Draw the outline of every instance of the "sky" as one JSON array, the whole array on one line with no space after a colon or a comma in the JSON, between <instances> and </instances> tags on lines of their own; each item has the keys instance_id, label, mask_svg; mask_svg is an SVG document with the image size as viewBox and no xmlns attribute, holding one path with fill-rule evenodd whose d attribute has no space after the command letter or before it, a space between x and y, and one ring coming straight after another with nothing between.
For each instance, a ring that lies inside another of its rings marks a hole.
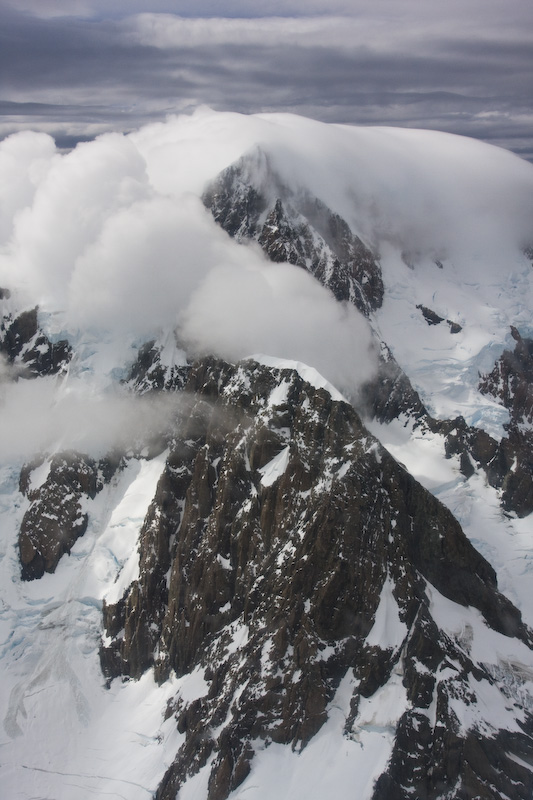
<instances>
[{"instance_id":1,"label":"sky","mask_svg":"<svg viewBox=\"0 0 533 800\"><path fill-rule=\"evenodd\" d=\"M193 0L0 0L0 138L24 128L52 133L60 147L68 147L106 131L131 131L147 123L202 106L245 113L287 111L328 122L425 128L471 136L506 148L533 161L533 5L530 0L357 0Z\"/></svg>"}]
</instances>

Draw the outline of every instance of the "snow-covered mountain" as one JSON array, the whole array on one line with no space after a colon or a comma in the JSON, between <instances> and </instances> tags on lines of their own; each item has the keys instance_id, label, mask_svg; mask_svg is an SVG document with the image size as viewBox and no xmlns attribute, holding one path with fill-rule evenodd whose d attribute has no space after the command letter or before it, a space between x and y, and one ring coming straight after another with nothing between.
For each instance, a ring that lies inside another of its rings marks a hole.
<instances>
[{"instance_id":1,"label":"snow-covered mountain","mask_svg":"<svg viewBox=\"0 0 533 800\"><path fill-rule=\"evenodd\" d=\"M531 798L533 789L533 613L531 589L533 486L533 167L505 151L466 139L432 132L327 125L288 115L239 116L202 110L125 136L107 135L62 154L44 134L20 133L0 143L0 404L0 639L2 742L0 777L2 797L76 799L98 796L192 800L340 798Z\"/></svg>"}]
</instances>

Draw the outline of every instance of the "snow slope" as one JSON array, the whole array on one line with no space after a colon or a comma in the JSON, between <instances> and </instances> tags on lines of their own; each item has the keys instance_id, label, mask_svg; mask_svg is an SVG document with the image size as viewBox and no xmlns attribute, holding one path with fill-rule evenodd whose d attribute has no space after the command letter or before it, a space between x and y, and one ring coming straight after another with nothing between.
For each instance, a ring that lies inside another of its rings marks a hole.
<instances>
[{"instance_id":1,"label":"snow slope","mask_svg":"<svg viewBox=\"0 0 533 800\"><path fill-rule=\"evenodd\" d=\"M62 562L55 573L33 582L22 583L15 546L17 530L23 508L12 473L4 468L2 488L2 568L1 649L2 676L0 699L3 728L0 784L5 797L88 798L91 794L131 798L150 797L163 773L165 764L159 742L176 734L162 726L161 709L177 687L172 682L158 688L149 674L136 683L105 688L97 653L101 635L101 607L103 595L116 590L115 578L130 573L130 561L135 557L137 536L165 460L163 455L151 461L131 461L118 480L106 487L89 509L91 523L87 532Z\"/></svg>"}]
</instances>

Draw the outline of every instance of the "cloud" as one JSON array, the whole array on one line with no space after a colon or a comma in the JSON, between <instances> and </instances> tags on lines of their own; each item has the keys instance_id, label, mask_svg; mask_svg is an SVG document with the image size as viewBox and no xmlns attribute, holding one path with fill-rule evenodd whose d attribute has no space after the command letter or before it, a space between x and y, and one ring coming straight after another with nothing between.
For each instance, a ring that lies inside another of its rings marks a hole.
<instances>
[{"instance_id":1,"label":"cloud","mask_svg":"<svg viewBox=\"0 0 533 800\"><path fill-rule=\"evenodd\" d=\"M23 305L39 305L42 314L59 315L63 325L73 336L79 330L102 330L143 338L174 324L178 314L210 269L223 262L243 266L248 255L218 227L191 188L200 194L205 182L230 163L252 139L252 131L242 137L225 134L225 142L217 143L212 131L202 142L202 114L190 128L187 120L149 128L130 138L109 133L64 155L58 154L51 139L43 134L17 133L0 144L0 202L5 208L4 248L0 249L0 285L17 290ZM215 125L216 116L207 114Z\"/></svg>"},{"instance_id":2,"label":"cloud","mask_svg":"<svg viewBox=\"0 0 533 800\"><path fill-rule=\"evenodd\" d=\"M14 194L5 193L4 204L11 203L0 259L0 285L12 289L11 308L39 305L40 321L49 335L69 338L76 354L64 386L54 379L11 382L12 372L2 367L3 395L0 434L6 454L59 446L101 452L143 424L143 408L120 397L107 396L115 368L123 368L136 356L132 346L178 327L192 354L211 353L234 361L258 352L310 363L351 394L374 371L369 325L355 308L340 306L331 295L302 269L268 263L257 246L242 247L216 224L198 196L206 182L261 138L284 137L279 122L203 111L191 116L148 127L129 137L109 133L66 154L59 154L48 136L34 133L17 134L0 144L0 167Z\"/></svg>"},{"instance_id":3,"label":"cloud","mask_svg":"<svg viewBox=\"0 0 533 800\"><path fill-rule=\"evenodd\" d=\"M145 331L156 322L169 325L212 268L258 260L255 251L244 252L217 227L198 199L207 182L259 142L285 181L320 198L370 243L388 239L416 249L442 248L454 239L457 245L521 241L530 234L532 209L530 169L510 154L467 139L398 129L330 126L289 115L244 116L203 111L149 126L129 136L108 133L61 156L47 135L27 133L15 135L0 144L0 204L4 211L4 246L0 253L0 284L26 290L30 299L44 310L65 312L68 326L80 325Z\"/></svg>"},{"instance_id":4,"label":"cloud","mask_svg":"<svg viewBox=\"0 0 533 800\"><path fill-rule=\"evenodd\" d=\"M27 131L0 142L0 242L4 242L11 232L15 215L20 210L31 204L38 183L50 164L56 150L54 140L45 134Z\"/></svg>"},{"instance_id":5,"label":"cloud","mask_svg":"<svg viewBox=\"0 0 533 800\"><path fill-rule=\"evenodd\" d=\"M209 18L213 17L238 18L294 17L344 15L356 18L381 17L394 23L403 22L412 26L417 22L436 20L447 22L457 30L457 20L461 20L461 28L475 26L481 33L487 24L494 24L496 20L504 30L515 26L515 22L530 18L530 5L528 0L513 0L512 14L508 13L510 6L502 7L500 0L470 0L465 4L464 0L449 0L445 6L436 6L424 0L405 0L400 4L395 0L378 0L370 6L365 0L271 0L266 4L258 5L256 0L191 0L181 0L179 4L179 15L186 17ZM22 10L26 13L42 18L61 17L103 18L114 19L147 11L155 13L177 13L175 0L152 0L149 4L144 0L53 0L3 0L3 5L7 8Z\"/></svg>"},{"instance_id":6,"label":"cloud","mask_svg":"<svg viewBox=\"0 0 533 800\"><path fill-rule=\"evenodd\" d=\"M311 364L333 384L353 397L359 386L374 375L376 362L369 325L354 307L339 303L302 268L263 262L251 253L245 270L232 265L219 266L212 270L195 293L181 316L178 335L189 351L201 356L213 352L227 360L236 361L253 353L257 353Z\"/></svg>"},{"instance_id":7,"label":"cloud","mask_svg":"<svg viewBox=\"0 0 533 800\"><path fill-rule=\"evenodd\" d=\"M263 18L267 16L302 16L315 15L320 16L338 13L347 14L353 13L355 4L350 0L277 0L269 0L268 6L259 5L253 0L225 0L222 5L219 0L180 0L179 13L183 16L192 17ZM7 7L22 10L40 18L71 17L94 18L111 18L143 12L148 9L146 0L71 0L2 0ZM176 13L176 3L172 0L151 0L149 7L150 12L169 13Z\"/></svg>"},{"instance_id":8,"label":"cloud","mask_svg":"<svg viewBox=\"0 0 533 800\"><path fill-rule=\"evenodd\" d=\"M70 329L74 326L103 328L114 331L132 331L136 336L147 337L153 332L176 324L180 309L186 306L191 294L214 265L229 260L237 264L244 262L244 253L214 223L197 198L187 196L178 200L160 197L138 202L118 211L105 222L98 237L76 261L69 282L67 324Z\"/></svg>"},{"instance_id":9,"label":"cloud","mask_svg":"<svg viewBox=\"0 0 533 800\"><path fill-rule=\"evenodd\" d=\"M106 130L130 130L152 119L164 119L166 114L206 104L218 109L246 112L289 110L327 121L426 127L475 136L501 144L532 158L531 119L530 44L527 34L533 20L533 9L527 0L515 0L511 9L493 0L432 4L419 0L367 2L271 2L266 8L250 2L180 3L180 17L171 2L145 3L53 2L33 3L27 0L24 15L13 7L5 11L0 36L0 70L4 76L0 135L34 125L68 142Z\"/></svg>"},{"instance_id":10,"label":"cloud","mask_svg":"<svg viewBox=\"0 0 533 800\"><path fill-rule=\"evenodd\" d=\"M110 133L61 155L47 134L19 133L0 143L0 203L5 212L0 254L0 285L13 291L6 310L39 305L41 323L50 336L68 336L76 353L65 381L50 378L26 381L0 361L1 402L0 435L4 454L25 453L39 448L72 447L101 453L117 442L129 442L152 413L155 424L168 424L167 409L141 405L108 392L118 369L125 370L135 357L137 344L158 336L171 336L174 328L191 354L211 353L233 361L258 353L310 364L347 395L356 396L358 386L372 375L375 363L368 323L354 307L341 304L304 270L290 265L269 263L257 245L240 246L217 225L198 197L209 180L259 144L269 165L294 192L317 197L347 221L368 243L408 248L414 256L433 257L445 249L464 278L470 262L474 282L479 268L499 270L518 256L517 248L531 242L533 167L503 150L448 134L381 128L331 126L285 114L248 116L205 110L148 126L128 136Z\"/></svg>"},{"instance_id":11,"label":"cloud","mask_svg":"<svg viewBox=\"0 0 533 800\"><path fill-rule=\"evenodd\" d=\"M130 205L149 191L144 170L144 162L130 142L119 134L109 134L62 157L47 149L46 155L42 155L43 140L34 138L35 148L32 170L25 170L28 176L33 175L34 182L32 199L14 217L12 237L0 257L0 278L6 286L11 282L29 294L36 303L51 304L64 309L73 266L86 247L93 243L108 217L119 209ZM1 144L5 150L21 149L18 136ZM23 173L25 164L18 162Z\"/></svg>"},{"instance_id":12,"label":"cloud","mask_svg":"<svg viewBox=\"0 0 533 800\"><path fill-rule=\"evenodd\" d=\"M424 7L417 9L416 16L408 11L408 5L402 4L402 13L397 13L397 6L387 5L387 17L383 13L383 4L376 9L368 6L355 14L353 7L346 13L337 16L331 8L326 15L276 15L269 8L269 14L256 17L199 16L191 17L169 13L146 12L133 15L123 20L121 28L132 42L167 50L183 48L192 49L208 45L277 46L281 50L288 45L300 48L314 47L318 50L347 50L353 52L362 49L364 55L374 54L391 58L412 53L429 57L435 55L436 47L444 57L451 50L465 59L465 45L470 46L470 61L475 64L480 55L485 56L490 45L495 48L494 57L508 59L510 46L523 49L522 60L525 66L529 47L529 38L518 25L508 26L501 30L501 20L496 28L489 19L484 23L467 15L459 31L456 17L450 13L430 14L424 13Z\"/></svg>"},{"instance_id":13,"label":"cloud","mask_svg":"<svg viewBox=\"0 0 533 800\"><path fill-rule=\"evenodd\" d=\"M16 371L13 367L8 361L6 357L3 353L0 353L0 398L1 400L2 385L12 380L16 377Z\"/></svg>"},{"instance_id":14,"label":"cloud","mask_svg":"<svg viewBox=\"0 0 533 800\"><path fill-rule=\"evenodd\" d=\"M361 27L356 20L346 17L287 17L251 18L191 18L169 14L142 13L124 22L124 30L128 32L132 42L165 50L194 49L208 46L217 48L221 46L262 47L274 44L281 49L287 46L322 48L353 49L368 44Z\"/></svg>"}]
</instances>

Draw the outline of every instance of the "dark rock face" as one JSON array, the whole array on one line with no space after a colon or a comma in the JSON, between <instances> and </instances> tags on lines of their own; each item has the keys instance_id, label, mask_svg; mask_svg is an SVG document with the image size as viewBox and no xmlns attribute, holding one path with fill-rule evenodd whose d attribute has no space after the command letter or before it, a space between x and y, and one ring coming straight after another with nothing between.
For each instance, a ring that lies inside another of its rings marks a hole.
<instances>
[{"instance_id":1,"label":"dark rock face","mask_svg":"<svg viewBox=\"0 0 533 800\"><path fill-rule=\"evenodd\" d=\"M499 441L495 439L483 430L468 425L462 416L452 420L437 420L423 410L419 415L407 409L407 413L415 418L415 424L435 433L443 435L446 458L458 455L461 473L468 479L478 470L483 470L489 485L501 491L501 507L508 512L514 512L520 517L526 516L533 511L533 464L531 456L533 441L531 432L510 424L507 428L508 435Z\"/></svg>"},{"instance_id":2,"label":"dark rock face","mask_svg":"<svg viewBox=\"0 0 533 800\"><path fill-rule=\"evenodd\" d=\"M517 329L513 327L512 334L516 343L514 351L505 351L490 374L482 377L480 383L480 391L495 398L510 412L510 421L507 427L507 436L500 444L498 456L502 467L502 505L504 509L515 512L519 516L524 517L533 512L533 340L521 337Z\"/></svg>"},{"instance_id":3,"label":"dark rock face","mask_svg":"<svg viewBox=\"0 0 533 800\"><path fill-rule=\"evenodd\" d=\"M258 151L225 170L206 191L203 197L204 204L212 213L215 220L233 237L241 241L255 239L272 262L288 262L306 269L334 294L337 300L351 302L367 315L382 305L384 291L380 266L369 249L351 231L345 220L333 213L319 201L304 194L289 193L270 166L267 157Z\"/></svg>"},{"instance_id":4,"label":"dark rock face","mask_svg":"<svg viewBox=\"0 0 533 800\"><path fill-rule=\"evenodd\" d=\"M438 694L437 724L432 728L425 713L405 715L400 722L395 748L387 771L378 778L372 800L407 800L413 796L425 800L444 800L452 797L461 800L500 800L504 798L529 798L533 789L533 779L531 771L525 765L530 757L524 758L525 752L531 753L531 724L527 733L513 735L503 730L492 737L483 737L476 731L458 735L458 721L445 708L445 691ZM412 748L415 740L417 753Z\"/></svg>"},{"instance_id":5,"label":"dark rock face","mask_svg":"<svg viewBox=\"0 0 533 800\"><path fill-rule=\"evenodd\" d=\"M365 415L382 423L386 423L403 416L412 418L416 420L429 420L430 416L420 397L386 345L382 342L379 357L378 369L374 378L362 386L360 402Z\"/></svg>"},{"instance_id":6,"label":"dark rock face","mask_svg":"<svg viewBox=\"0 0 533 800\"><path fill-rule=\"evenodd\" d=\"M422 313L426 321L430 325L436 325L444 321L444 318L440 316L434 311L423 305L418 304L417 307Z\"/></svg>"},{"instance_id":7,"label":"dark rock face","mask_svg":"<svg viewBox=\"0 0 533 800\"><path fill-rule=\"evenodd\" d=\"M266 157L261 152L257 151L250 161L243 159L223 171L205 192L203 198L204 204L212 213L217 223L231 236L239 240L252 238L258 231L260 217L264 216L268 208L268 200L259 188L252 184L258 182L253 177L253 162L257 161L258 173L264 176L269 175L277 185L277 179L270 171Z\"/></svg>"},{"instance_id":8,"label":"dark rock face","mask_svg":"<svg viewBox=\"0 0 533 800\"><path fill-rule=\"evenodd\" d=\"M40 465L36 463L26 465L21 474L20 489L32 502L22 521L18 541L22 580L38 579L46 572L54 572L61 557L70 551L74 543L86 531L88 518L82 507L82 496L94 497L99 487L97 466L93 461L77 453L61 453L51 459L49 472L43 484L35 489L31 488L31 472Z\"/></svg>"},{"instance_id":9,"label":"dark rock face","mask_svg":"<svg viewBox=\"0 0 533 800\"><path fill-rule=\"evenodd\" d=\"M53 344L38 327L38 309L35 308L22 313L13 320L5 317L0 327L0 353L4 353L7 358L8 363L17 365L24 368L24 376L29 377L36 377L40 375L56 374L65 370L71 358L71 348L66 340L61 340Z\"/></svg>"},{"instance_id":10,"label":"dark rock face","mask_svg":"<svg viewBox=\"0 0 533 800\"><path fill-rule=\"evenodd\" d=\"M340 683L350 673L355 684L345 736L356 736L358 705L398 674L408 701L397 732L392 761L376 788L376 797L442 797L457 787L461 798L488 781L499 791L509 784L489 758L469 754L478 738L489 754L491 745L484 733L462 733L453 709L456 702L473 702L471 680L494 685L493 675L470 659L468 649L439 630L431 615L429 585L457 603L479 609L490 626L531 646L531 637L513 606L497 592L493 569L472 547L451 514L405 472L366 430L352 407L309 385L291 370L273 370L248 361L234 367L207 359L191 367L180 425L140 535L140 575L116 605L104 606L104 622L111 643L101 649L102 668L109 678L120 674L138 677L151 665L161 682L174 670L179 677L195 671L204 677L205 693L189 704L179 697L168 710L184 740L156 795L161 800L173 800L185 779L211 761L208 799L223 800L248 775L254 742L285 744L303 748L322 726ZM384 592L397 608L401 642L369 644L368 639ZM506 751L533 754L533 741L525 730ZM531 777L519 769L520 778L509 798L530 797ZM429 726L429 708L435 708L436 724Z\"/></svg>"},{"instance_id":11,"label":"dark rock face","mask_svg":"<svg viewBox=\"0 0 533 800\"><path fill-rule=\"evenodd\" d=\"M479 389L484 393L492 396L497 399L510 411L512 424L516 425L523 424L533 425L533 340L522 337L516 327L511 327L511 333L516 343L514 352L506 349L490 374L482 378Z\"/></svg>"},{"instance_id":12,"label":"dark rock face","mask_svg":"<svg viewBox=\"0 0 533 800\"><path fill-rule=\"evenodd\" d=\"M168 369L161 363L160 350L155 341L149 341L139 349L137 359L132 367L126 383L136 394L141 395L151 392L157 391L182 389L185 385L187 379L188 367L182 367L174 366Z\"/></svg>"},{"instance_id":13,"label":"dark rock face","mask_svg":"<svg viewBox=\"0 0 533 800\"><path fill-rule=\"evenodd\" d=\"M433 310L423 305L419 304L415 307L421 311L428 325L437 325L445 321L450 327L450 332L453 334L457 334L462 330L462 326L458 323L440 316Z\"/></svg>"}]
</instances>

